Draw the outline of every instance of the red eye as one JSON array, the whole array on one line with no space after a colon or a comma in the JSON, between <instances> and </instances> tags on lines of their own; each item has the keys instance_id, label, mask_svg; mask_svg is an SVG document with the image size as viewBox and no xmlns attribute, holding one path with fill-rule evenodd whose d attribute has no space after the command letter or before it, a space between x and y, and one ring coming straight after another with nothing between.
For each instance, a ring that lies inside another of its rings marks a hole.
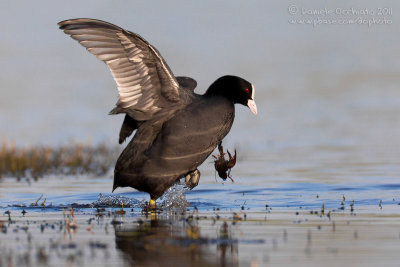
<instances>
[{"instance_id":1,"label":"red eye","mask_svg":"<svg viewBox=\"0 0 400 267\"><path fill-rule=\"evenodd\" d=\"M249 89L247 87L245 90L246 93L249 93Z\"/></svg>"}]
</instances>

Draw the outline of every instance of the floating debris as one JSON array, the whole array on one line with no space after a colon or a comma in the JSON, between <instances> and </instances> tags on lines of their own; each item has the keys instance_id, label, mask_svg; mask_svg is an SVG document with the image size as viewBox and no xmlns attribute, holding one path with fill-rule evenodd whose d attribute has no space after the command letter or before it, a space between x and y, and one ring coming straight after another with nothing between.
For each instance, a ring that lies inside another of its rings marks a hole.
<instances>
[{"instance_id":1,"label":"floating debris","mask_svg":"<svg viewBox=\"0 0 400 267\"><path fill-rule=\"evenodd\" d=\"M11 217L11 213L8 209L4 214L8 215L8 222L11 223L12 222Z\"/></svg>"},{"instance_id":2,"label":"floating debris","mask_svg":"<svg viewBox=\"0 0 400 267\"><path fill-rule=\"evenodd\" d=\"M241 210L244 210L245 208L246 201L245 200L242 206L241 205Z\"/></svg>"},{"instance_id":3,"label":"floating debris","mask_svg":"<svg viewBox=\"0 0 400 267\"><path fill-rule=\"evenodd\" d=\"M41 196L34 202L29 205L31 206L38 206L38 202L43 198L43 194L41 194Z\"/></svg>"},{"instance_id":4,"label":"floating debris","mask_svg":"<svg viewBox=\"0 0 400 267\"><path fill-rule=\"evenodd\" d=\"M123 215L127 212L125 211L124 210L124 205L122 201L121 202L121 209L117 211L116 211L113 213L119 215Z\"/></svg>"},{"instance_id":5,"label":"floating debris","mask_svg":"<svg viewBox=\"0 0 400 267\"><path fill-rule=\"evenodd\" d=\"M233 215L233 221L235 222L243 220L242 219L242 217L237 213L235 212L233 213L234 217Z\"/></svg>"},{"instance_id":6,"label":"floating debris","mask_svg":"<svg viewBox=\"0 0 400 267\"><path fill-rule=\"evenodd\" d=\"M74 213L74 209L71 207L68 213L68 210L64 209L63 210L64 224L67 230L70 232L72 231L75 232L78 227L77 219L76 218Z\"/></svg>"},{"instance_id":7,"label":"floating debris","mask_svg":"<svg viewBox=\"0 0 400 267\"><path fill-rule=\"evenodd\" d=\"M97 217L101 217L104 216L106 211L105 208L96 208L96 215Z\"/></svg>"},{"instance_id":8,"label":"floating debris","mask_svg":"<svg viewBox=\"0 0 400 267\"><path fill-rule=\"evenodd\" d=\"M46 197L43 202L41 204L42 207L44 207L47 199Z\"/></svg>"}]
</instances>

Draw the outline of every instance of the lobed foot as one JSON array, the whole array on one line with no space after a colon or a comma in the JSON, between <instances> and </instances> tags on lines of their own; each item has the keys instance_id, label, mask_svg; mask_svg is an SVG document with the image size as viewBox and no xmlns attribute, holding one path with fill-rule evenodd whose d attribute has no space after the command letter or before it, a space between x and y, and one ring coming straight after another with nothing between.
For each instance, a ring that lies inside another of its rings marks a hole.
<instances>
[{"instance_id":1,"label":"lobed foot","mask_svg":"<svg viewBox=\"0 0 400 267\"><path fill-rule=\"evenodd\" d=\"M191 190L198 185L200 177L200 171L197 169L193 171L188 173L185 177L185 182L187 187Z\"/></svg>"},{"instance_id":2,"label":"lobed foot","mask_svg":"<svg viewBox=\"0 0 400 267\"><path fill-rule=\"evenodd\" d=\"M156 201L155 200L151 198L149 203L149 207L151 210L156 209Z\"/></svg>"}]
</instances>

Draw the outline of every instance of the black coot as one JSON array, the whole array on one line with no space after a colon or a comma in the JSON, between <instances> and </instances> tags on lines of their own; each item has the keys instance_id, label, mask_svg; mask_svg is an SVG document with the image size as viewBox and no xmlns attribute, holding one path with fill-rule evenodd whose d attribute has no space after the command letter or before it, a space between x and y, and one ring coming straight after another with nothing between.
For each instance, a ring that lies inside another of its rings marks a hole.
<instances>
[{"instance_id":1,"label":"black coot","mask_svg":"<svg viewBox=\"0 0 400 267\"><path fill-rule=\"evenodd\" d=\"M158 51L140 36L107 22L91 19L73 19L63 21L58 24L63 31L68 34L109 67L118 87L119 98L115 108L109 114L126 113L120 133L120 144L136 130L135 135L119 157L115 169L113 191L118 187L132 187L150 194L152 204L178 179L185 176L187 185L192 188L198 184L200 174L196 167L202 164L227 134L232 126L235 113L234 104L239 103L249 107L253 113L258 114L254 98L254 87L247 80L234 76L224 76L216 80L208 89L204 95L195 94L196 81L187 77L175 77Z\"/></svg>"}]
</instances>

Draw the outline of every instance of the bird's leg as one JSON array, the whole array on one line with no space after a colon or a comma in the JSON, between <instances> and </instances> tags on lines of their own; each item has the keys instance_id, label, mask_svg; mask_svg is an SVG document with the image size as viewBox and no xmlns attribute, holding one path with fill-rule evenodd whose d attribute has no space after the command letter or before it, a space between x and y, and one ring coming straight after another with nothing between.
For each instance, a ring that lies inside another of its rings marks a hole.
<instances>
[{"instance_id":1,"label":"bird's leg","mask_svg":"<svg viewBox=\"0 0 400 267\"><path fill-rule=\"evenodd\" d=\"M155 200L151 198L149 204L149 208L153 210L154 209L156 209L156 200Z\"/></svg>"},{"instance_id":2,"label":"bird's leg","mask_svg":"<svg viewBox=\"0 0 400 267\"><path fill-rule=\"evenodd\" d=\"M186 174L185 179L186 186L191 190L192 189L198 185L200 177L200 173L198 169L195 170Z\"/></svg>"},{"instance_id":3,"label":"bird's leg","mask_svg":"<svg viewBox=\"0 0 400 267\"><path fill-rule=\"evenodd\" d=\"M222 141L218 144L218 148L220 155L219 153L218 157L223 159L225 154L223 151Z\"/></svg>"},{"instance_id":4,"label":"bird's leg","mask_svg":"<svg viewBox=\"0 0 400 267\"><path fill-rule=\"evenodd\" d=\"M234 181L232 177L230 175L231 169L229 169L227 175L228 178L231 179L231 180L234 184Z\"/></svg>"},{"instance_id":5,"label":"bird's leg","mask_svg":"<svg viewBox=\"0 0 400 267\"><path fill-rule=\"evenodd\" d=\"M232 156L228 150L227 151L229 158L229 162L228 160L227 166L230 170L231 169L235 166L236 162L237 155L236 150L235 148L235 153L233 158Z\"/></svg>"}]
</instances>

